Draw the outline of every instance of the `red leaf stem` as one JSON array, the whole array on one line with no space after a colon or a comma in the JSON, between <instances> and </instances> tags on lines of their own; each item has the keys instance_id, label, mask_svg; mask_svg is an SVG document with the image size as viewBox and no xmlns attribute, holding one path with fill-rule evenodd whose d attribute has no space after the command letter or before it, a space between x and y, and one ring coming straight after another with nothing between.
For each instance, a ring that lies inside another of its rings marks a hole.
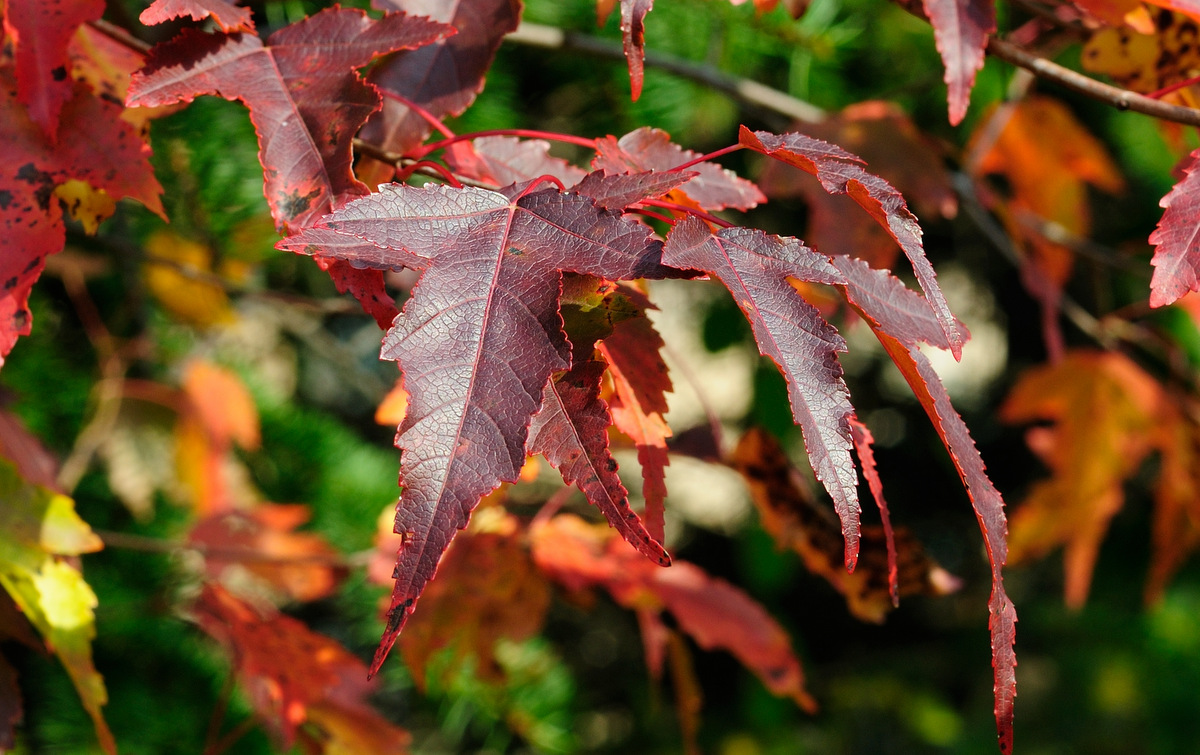
<instances>
[{"instance_id":1,"label":"red leaf stem","mask_svg":"<svg viewBox=\"0 0 1200 755\"><path fill-rule=\"evenodd\" d=\"M675 172L685 170L695 165L712 160L716 158L745 148L745 145L739 144L735 144L707 154L701 155L693 159L671 168L670 171Z\"/></svg>"},{"instance_id":2,"label":"red leaf stem","mask_svg":"<svg viewBox=\"0 0 1200 755\"><path fill-rule=\"evenodd\" d=\"M595 140L563 134L527 129L494 129L470 133L461 134L428 144L410 153L411 158L422 158L433 152L460 142L490 136L510 136L543 139L571 144L594 150L596 146Z\"/></svg>"},{"instance_id":3,"label":"red leaf stem","mask_svg":"<svg viewBox=\"0 0 1200 755\"><path fill-rule=\"evenodd\" d=\"M678 203L665 200L646 199L641 202L641 204L654 206L685 213L693 216L722 228L731 228L735 226L731 223L704 211Z\"/></svg>"},{"instance_id":4,"label":"red leaf stem","mask_svg":"<svg viewBox=\"0 0 1200 755\"><path fill-rule=\"evenodd\" d=\"M453 139L456 135L440 120L426 109L405 97L388 89L379 87L378 90L383 97L399 102L416 113L429 123L432 127L448 139Z\"/></svg>"}]
</instances>

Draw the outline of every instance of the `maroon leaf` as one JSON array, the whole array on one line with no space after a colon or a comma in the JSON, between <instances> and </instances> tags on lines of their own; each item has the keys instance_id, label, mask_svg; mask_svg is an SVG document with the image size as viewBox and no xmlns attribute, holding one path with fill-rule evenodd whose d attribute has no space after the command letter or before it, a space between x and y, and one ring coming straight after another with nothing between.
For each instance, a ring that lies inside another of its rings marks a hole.
<instances>
[{"instance_id":1,"label":"maroon leaf","mask_svg":"<svg viewBox=\"0 0 1200 755\"><path fill-rule=\"evenodd\" d=\"M255 29L251 9L241 8L224 0L156 0L138 16L142 24L155 25L174 19L186 17L194 21L200 21L211 16L213 20L222 31L231 32L240 30L251 32Z\"/></svg>"},{"instance_id":2,"label":"maroon leaf","mask_svg":"<svg viewBox=\"0 0 1200 755\"><path fill-rule=\"evenodd\" d=\"M372 316L383 330L388 330L399 313L392 297L387 295L382 271L356 268L344 260L322 257L315 257L316 264L329 274L339 292L344 293L348 292L358 300L366 313Z\"/></svg>"},{"instance_id":3,"label":"maroon leaf","mask_svg":"<svg viewBox=\"0 0 1200 755\"><path fill-rule=\"evenodd\" d=\"M702 156L672 143L667 133L658 129L643 127L627 134L618 140L611 136L596 140L597 154L592 163L593 169L615 174L654 170L667 171ZM699 174L681 187L681 191L705 210L714 211L730 207L745 211L767 200L755 184L714 163L703 162L688 168Z\"/></svg>"},{"instance_id":4,"label":"maroon leaf","mask_svg":"<svg viewBox=\"0 0 1200 755\"><path fill-rule=\"evenodd\" d=\"M644 35L645 31L644 18L653 6L653 0L621 0L621 29L623 37L623 46L629 69L631 89L631 99L635 101L640 97L644 78L644 56L645 46Z\"/></svg>"},{"instance_id":5,"label":"maroon leaf","mask_svg":"<svg viewBox=\"0 0 1200 755\"><path fill-rule=\"evenodd\" d=\"M550 144L543 140L523 140L513 137L493 136L474 139L470 143L462 142L452 145L445 153L447 162L456 173L481 181L486 181L502 186L534 179L544 175L552 175L569 187L577 184L587 173L562 159L549 155Z\"/></svg>"},{"instance_id":6,"label":"maroon leaf","mask_svg":"<svg viewBox=\"0 0 1200 755\"><path fill-rule=\"evenodd\" d=\"M1014 643L1016 610L1004 591L1002 570L1007 558L1007 525L1003 499L986 474L986 469L967 427L953 407L943 385L927 359L917 347L917 342L925 340L933 345L948 346L940 337L933 341L925 339L942 329L929 308L921 315L923 300L886 272L873 270L860 261L845 257L834 257L833 263L845 278L843 289L848 300L869 324L892 360L900 370L929 417L951 457L970 496L984 539L992 570L992 591L989 604L996 719L1002 753L1012 753L1013 708L1016 692Z\"/></svg>"},{"instance_id":7,"label":"maroon leaf","mask_svg":"<svg viewBox=\"0 0 1200 755\"><path fill-rule=\"evenodd\" d=\"M867 481L870 490L880 512L881 520L887 552L888 576L888 584L893 606L898 608L900 597L897 550L888 505L883 495L882 482L879 476L873 452L874 439L868 427L854 418L851 422L852 439L861 464L863 476Z\"/></svg>"},{"instance_id":8,"label":"maroon leaf","mask_svg":"<svg viewBox=\"0 0 1200 755\"><path fill-rule=\"evenodd\" d=\"M259 156L266 175L265 193L278 228L308 226L345 198L366 194L368 189L351 174L351 141L357 129L380 104L379 94L363 82L354 70L383 53L425 45L451 32L444 25L399 14L388 14L376 22L359 10L330 8L272 34L265 45L257 36L241 33L206 34L191 28L152 51L146 68L134 75L127 100L130 105L154 106L192 100L196 95L211 94L245 103L259 138Z\"/></svg>"},{"instance_id":9,"label":"maroon leaf","mask_svg":"<svg viewBox=\"0 0 1200 755\"><path fill-rule=\"evenodd\" d=\"M390 185L325 217L320 224L280 243L282 249L333 256L376 267L404 266L424 271L405 308L386 337L381 356L399 361L410 397L408 411L396 438L402 454L401 478L404 490L397 512L396 531L403 535L387 629L372 667L378 669L457 529L462 529L480 498L505 480L514 482L524 461L528 427L543 398L544 388L553 371L568 368L570 352L558 311L562 269L618 280L659 274L660 243L653 241L646 227L597 207L585 197L548 190L510 196L481 189Z\"/></svg>"},{"instance_id":10,"label":"maroon leaf","mask_svg":"<svg viewBox=\"0 0 1200 755\"><path fill-rule=\"evenodd\" d=\"M1189 291L1200 291L1200 174L1197 170L1200 150L1191 153L1189 165L1184 169L1184 177L1159 203L1165 209L1162 219L1148 240L1157 247L1151 263L1155 268L1151 282L1150 303L1152 307L1164 306L1177 300Z\"/></svg>"},{"instance_id":11,"label":"maroon leaf","mask_svg":"<svg viewBox=\"0 0 1200 755\"><path fill-rule=\"evenodd\" d=\"M57 140L60 113L64 105L74 95L74 83L70 76L71 64L66 50L78 25L101 18L105 5L104 0L39 0L35 2L7 2L3 9L3 30L12 41L19 101L27 106L30 119L37 124L52 144Z\"/></svg>"},{"instance_id":12,"label":"maroon leaf","mask_svg":"<svg viewBox=\"0 0 1200 755\"><path fill-rule=\"evenodd\" d=\"M588 174L572 188L575 192L592 198L603 209L622 210L642 200L661 197L699 174L695 171L661 172L655 171L610 175L603 171L598 171Z\"/></svg>"},{"instance_id":13,"label":"maroon leaf","mask_svg":"<svg viewBox=\"0 0 1200 755\"><path fill-rule=\"evenodd\" d=\"M787 380L794 420L801 426L813 471L829 492L844 529L846 566L852 571L858 555L859 509L850 425L854 412L836 353L847 349L844 341L812 305L803 300L788 282L789 278L831 284L845 282L841 274L830 264L829 259L807 248L796 239L773 236L754 229L726 228L713 235L702 221L690 217L678 223L669 236L664 252L664 264L707 270L724 283L751 324L760 352L774 361Z\"/></svg>"},{"instance_id":14,"label":"maroon leaf","mask_svg":"<svg viewBox=\"0 0 1200 755\"><path fill-rule=\"evenodd\" d=\"M666 567L671 559L660 543L651 536L636 513L629 507L628 494L617 474L618 466L609 449L607 429L612 423L607 404L599 397L601 382L606 366L603 362L588 360L546 384L541 410L534 416L529 430L528 449L531 453L542 453L561 473L565 482L575 484L632 546L649 558Z\"/></svg>"},{"instance_id":15,"label":"maroon leaf","mask_svg":"<svg viewBox=\"0 0 1200 755\"><path fill-rule=\"evenodd\" d=\"M0 366L20 335L29 334L32 321L27 302L32 285L40 275L47 256L62 250L65 238L61 207L54 193L56 186L75 178L107 192L112 198L133 197L161 216L160 188L149 163L149 149L131 126L120 118L121 107L91 95L84 84L74 84L74 97L63 106L60 144L52 145L18 102L16 85L8 68L0 68L0 144L6 145L5 159L0 168Z\"/></svg>"},{"instance_id":16,"label":"maroon leaf","mask_svg":"<svg viewBox=\"0 0 1200 755\"><path fill-rule=\"evenodd\" d=\"M425 16L456 28L458 34L416 51L399 54L384 62L371 72L369 80L378 87L395 93L423 108L437 118L462 113L482 90L486 73L504 36L516 29L520 14L520 0L374 0L374 7L385 10L401 10L414 15ZM424 118L401 103L388 99L380 113L371 119L363 131L363 138L395 152L406 153L424 141L433 128Z\"/></svg>"},{"instance_id":17,"label":"maroon leaf","mask_svg":"<svg viewBox=\"0 0 1200 755\"><path fill-rule=\"evenodd\" d=\"M916 218L908 209L903 197L886 181L863 170L860 159L836 146L801 134L791 133L780 136L766 132L751 132L743 126L738 139L743 145L801 169L817 177L826 191L833 194L848 194L890 233L910 260L917 278L948 340L950 348L956 359L961 357L961 349L964 339L937 283L935 272L925 256L922 243L922 232Z\"/></svg>"},{"instance_id":18,"label":"maroon leaf","mask_svg":"<svg viewBox=\"0 0 1200 755\"><path fill-rule=\"evenodd\" d=\"M967 112L971 90L977 73L983 66L987 37L996 30L995 8L992 0L923 0L924 9L934 31L936 45L945 66L945 81L948 88L949 120L952 125L958 125Z\"/></svg>"}]
</instances>

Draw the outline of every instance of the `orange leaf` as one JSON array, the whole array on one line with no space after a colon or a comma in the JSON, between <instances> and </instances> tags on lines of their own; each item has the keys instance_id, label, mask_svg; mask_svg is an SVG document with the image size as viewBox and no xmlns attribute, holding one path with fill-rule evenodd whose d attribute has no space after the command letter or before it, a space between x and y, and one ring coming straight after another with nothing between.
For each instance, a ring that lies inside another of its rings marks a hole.
<instances>
[{"instance_id":1,"label":"orange leaf","mask_svg":"<svg viewBox=\"0 0 1200 755\"><path fill-rule=\"evenodd\" d=\"M725 649L734 655L776 695L791 697L804 711L815 712L816 702L805 689L803 672L786 633L764 608L743 591L724 580L712 577L695 565L676 560L670 568L662 568L646 559L605 525L591 525L572 515L560 515L531 529L533 559L539 568L569 589L578 590L598 586L604 587L616 601L627 608L654 613L670 612L681 630L706 649ZM661 652L646 648L651 659Z\"/></svg>"},{"instance_id":2,"label":"orange leaf","mask_svg":"<svg viewBox=\"0 0 1200 755\"><path fill-rule=\"evenodd\" d=\"M185 368L183 380L183 389L203 427L215 444L227 448L231 442L247 450L256 450L260 443L260 436L258 415L252 398L239 378L229 370L206 362L194 361Z\"/></svg>"},{"instance_id":3,"label":"orange leaf","mask_svg":"<svg viewBox=\"0 0 1200 755\"><path fill-rule=\"evenodd\" d=\"M1080 608L1086 599L1099 546L1111 519L1124 504L1123 483L1135 472L1152 448L1163 394L1159 384L1129 359L1117 353L1081 351L1070 352L1059 364L1043 366L1024 373L1000 410L1001 420L1014 423L1051 420L1052 426L1031 432L1031 446L1050 469L1052 477L1034 485L1026 499L1011 517L1009 542L1010 564L1035 558L1060 545L1064 547L1065 598L1068 605Z\"/></svg>"},{"instance_id":4,"label":"orange leaf","mask_svg":"<svg viewBox=\"0 0 1200 755\"><path fill-rule=\"evenodd\" d=\"M194 526L189 537L190 542L204 548L207 572L215 579L220 578L232 565L245 570L288 599L303 602L318 600L333 593L347 571L339 562L339 553L319 534L293 531L310 519L309 507L302 505L264 504L244 512L230 511L203 519Z\"/></svg>"},{"instance_id":5,"label":"orange leaf","mask_svg":"<svg viewBox=\"0 0 1200 755\"><path fill-rule=\"evenodd\" d=\"M229 649L239 678L256 713L287 748L295 740L299 726L307 723L321 728L329 752L338 752L328 745L328 741L357 741L348 727L353 720L365 729L358 734L373 740L394 734L393 744L407 744L407 734L386 723L364 700L374 687L366 680L366 665L331 638L312 632L303 623L269 609L254 608L215 584L207 584L193 608L199 626ZM368 752L397 752L394 748Z\"/></svg>"}]
</instances>

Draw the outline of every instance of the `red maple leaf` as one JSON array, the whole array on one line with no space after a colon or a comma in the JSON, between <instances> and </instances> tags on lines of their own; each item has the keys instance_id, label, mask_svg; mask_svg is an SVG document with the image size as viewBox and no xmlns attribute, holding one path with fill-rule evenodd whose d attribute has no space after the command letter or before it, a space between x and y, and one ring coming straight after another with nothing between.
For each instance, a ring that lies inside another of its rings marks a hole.
<instances>
[{"instance_id":1,"label":"red maple leaf","mask_svg":"<svg viewBox=\"0 0 1200 755\"><path fill-rule=\"evenodd\" d=\"M992 0L923 0L924 10L933 28L936 45L945 66L945 82L948 88L949 120L952 125L958 125L966 115L970 94L977 72L982 68L988 35L996 31L995 7Z\"/></svg>"},{"instance_id":2,"label":"red maple leaf","mask_svg":"<svg viewBox=\"0 0 1200 755\"><path fill-rule=\"evenodd\" d=\"M743 126L738 139L744 146L801 169L817 177L824 189L830 194L847 194L882 225L899 245L912 264L918 281L947 337L950 349L956 358L960 358L964 339L936 280L936 275L923 250L921 228L899 192L887 182L864 170L861 159L835 145L797 133L778 135L763 131L751 132Z\"/></svg>"},{"instance_id":3,"label":"red maple leaf","mask_svg":"<svg viewBox=\"0 0 1200 755\"><path fill-rule=\"evenodd\" d=\"M823 320L818 310L798 295L788 279L833 284L844 281L826 257L803 246L798 240L770 235L756 229L731 228L712 234L704 222L690 217L675 225L664 250L665 264L709 271L724 283L751 324L760 352L775 362L787 380L794 419L801 427L812 468L831 496L844 528L846 566L852 570L858 553L859 510L856 473L851 451L850 421L855 414L836 354L846 350L845 342L832 326Z\"/></svg>"},{"instance_id":4,"label":"red maple leaf","mask_svg":"<svg viewBox=\"0 0 1200 755\"><path fill-rule=\"evenodd\" d=\"M259 138L259 157L265 172L264 192L278 228L305 227L346 200L369 192L352 173L352 138L381 101L379 93L361 80L355 69L388 52L426 45L453 32L449 26L395 12L375 21L359 10L330 8L275 32L265 44L255 35L241 32L209 34L188 28L172 40L153 48L146 67L134 76L127 101L129 105L151 106L190 101L199 95L210 94L245 103ZM342 261L332 260L323 264L340 291L350 291L385 329L397 313L378 271L355 271Z\"/></svg>"},{"instance_id":5,"label":"red maple leaf","mask_svg":"<svg viewBox=\"0 0 1200 755\"><path fill-rule=\"evenodd\" d=\"M224 0L156 0L139 15L140 22L147 25L159 24L169 20L187 17L194 21L200 21L211 16L213 20L223 32L245 31L253 32L255 28L251 10L247 8L241 8Z\"/></svg>"},{"instance_id":6,"label":"red maple leaf","mask_svg":"<svg viewBox=\"0 0 1200 755\"><path fill-rule=\"evenodd\" d=\"M71 64L66 50L76 29L80 24L98 19L103 14L105 3L101 0L42 0L38 2L7 2L3 10L3 29L12 42L19 102L27 106L29 118L38 125L51 144L57 141L60 113L65 103L73 97L75 89L70 74Z\"/></svg>"},{"instance_id":7,"label":"red maple leaf","mask_svg":"<svg viewBox=\"0 0 1200 755\"><path fill-rule=\"evenodd\" d=\"M372 669L378 669L457 529L464 527L479 499L503 481L515 481L525 459L527 432L552 373L570 366L570 349L558 310L562 269L617 280L661 274L659 242L653 241L647 228L616 213L599 209L588 198L547 189L525 194L514 188L508 195L479 189L390 185L331 214L315 226L279 243L281 248L312 254L322 254L373 267L407 267L424 272L404 310L385 339L381 357L399 361L409 396L408 411L396 438L403 452L401 474L404 492L397 510L396 531L403 534L388 625Z\"/></svg>"},{"instance_id":8,"label":"red maple leaf","mask_svg":"<svg viewBox=\"0 0 1200 755\"><path fill-rule=\"evenodd\" d=\"M918 347L919 341L942 348L950 348L943 326L927 302L886 272L872 269L859 260L838 255L832 261L845 278L843 289L850 304L862 315L906 380L929 417L948 452L970 496L984 539L992 571L992 591L989 603L996 718L1002 753L1012 753L1013 707L1016 690L1014 652L1016 612L1004 589L1002 571L1007 558L1007 524L1002 497L987 475L985 466L966 425L951 404L949 396L929 361Z\"/></svg>"},{"instance_id":9,"label":"red maple leaf","mask_svg":"<svg viewBox=\"0 0 1200 755\"><path fill-rule=\"evenodd\" d=\"M700 157L699 153L687 150L671 142L668 134L662 130L644 127L622 136L619 140L611 136L596 140L597 154L592 163L593 169L614 173L625 173L641 171L667 171ZM765 201L765 197L755 184L712 162L701 162L688 168L698 174L680 187L680 191L704 210L714 211L729 208L748 210Z\"/></svg>"},{"instance_id":10,"label":"red maple leaf","mask_svg":"<svg viewBox=\"0 0 1200 755\"><path fill-rule=\"evenodd\" d=\"M86 84L73 83L72 96L62 107L63 124L58 145L51 143L18 100L18 88L9 67L0 67L0 143L5 144L5 160L0 167L0 365L20 336L30 333L32 319L26 303L32 286L43 270L46 256L60 251L66 241L60 204L54 193L56 186L76 178L115 198L133 197L161 216L160 189L149 162L149 149L132 126L120 119L122 107L92 95Z\"/></svg>"},{"instance_id":11,"label":"red maple leaf","mask_svg":"<svg viewBox=\"0 0 1200 755\"><path fill-rule=\"evenodd\" d=\"M1151 263L1155 268L1151 282L1150 305L1156 307L1172 303L1190 291L1200 291L1200 224L1197 220L1200 209L1200 172L1196 169L1200 156L1200 149L1191 154L1183 179L1161 200L1161 206L1165 208L1162 218L1148 240L1157 247Z\"/></svg>"}]
</instances>

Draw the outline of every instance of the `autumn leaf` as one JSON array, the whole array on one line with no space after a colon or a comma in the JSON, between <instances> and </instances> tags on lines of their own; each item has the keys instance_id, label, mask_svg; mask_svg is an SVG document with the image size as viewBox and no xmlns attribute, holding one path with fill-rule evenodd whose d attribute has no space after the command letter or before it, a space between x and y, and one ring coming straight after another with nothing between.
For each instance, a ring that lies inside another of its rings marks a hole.
<instances>
[{"instance_id":1,"label":"autumn leaf","mask_svg":"<svg viewBox=\"0 0 1200 755\"><path fill-rule=\"evenodd\" d=\"M660 275L660 248L643 225L598 208L587 198L550 190L513 189L513 196L477 189L390 185L333 213L314 227L279 243L282 249L337 257L359 265L383 268L403 266L423 272L412 297L385 339L381 357L399 361L409 396L408 412L396 438L402 453L401 479L405 489L397 511L396 532L404 533L388 626L372 669L378 668L457 529L463 528L478 500L502 481L514 481L524 461L529 422L542 402L544 388L552 373L569 367L570 350L558 313L561 269L615 279Z\"/></svg>"},{"instance_id":2,"label":"autumn leaf","mask_svg":"<svg viewBox=\"0 0 1200 755\"><path fill-rule=\"evenodd\" d=\"M906 198L920 218L953 217L957 209L957 200L941 152L934 143L919 132L911 120L894 104L876 101L868 101L851 106L819 123L797 124L796 130L818 139L841 146L864 159L876 174L890 183ZM769 161L758 178L759 187L771 198L801 197L810 212L803 237L809 245L827 254L844 254L857 257L880 269L892 269L899 249L887 231L865 213L861 212L849 196L828 193L806 176L780 161Z\"/></svg>"},{"instance_id":3,"label":"autumn leaf","mask_svg":"<svg viewBox=\"0 0 1200 755\"><path fill-rule=\"evenodd\" d=\"M703 156L672 143L668 133L658 129L643 127L622 136L619 140L611 136L596 140L597 155L592 162L593 170L603 170L611 174L634 173L648 171L665 172ZM765 197L755 184L712 162L701 162L687 169L698 174L682 185L679 191L701 208L708 211L730 208L748 210L765 201Z\"/></svg>"},{"instance_id":4,"label":"autumn leaf","mask_svg":"<svg viewBox=\"0 0 1200 755\"><path fill-rule=\"evenodd\" d=\"M1027 436L1031 446L1052 471L1052 478L1035 484L1012 518L1009 542L1011 558L1016 562L1032 560L1060 545L1064 547L1065 595L1067 605L1077 608L1085 603L1099 547L1111 519L1124 504L1123 483L1134 473L1150 451L1162 392L1157 383L1127 358L1115 352L1072 351L1058 364L1043 366L1024 373L1000 409L1000 418L1009 423L1052 422L1051 426L1032 428Z\"/></svg>"},{"instance_id":5,"label":"autumn leaf","mask_svg":"<svg viewBox=\"0 0 1200 755\"><path fill-rule=\"evenodd\" d=\"M521 139L503 136L489 136L454 144L447 148L445 154L447 163L456 174L502 187L518 182L531 180L544 175L553 175L569 188L585 178L586 172L563 159L549 155L550 143L539 139Z\"/></svg>"},{"instance_id":6,"label":"autumn leaf","mask_svg":"<svg viewBox=\"0 0 1200 755\"><path fill-rule=\"evenodd\" d=\"M1088 184L1112 194L1124 191L1124 180L1101 142L1088 132L1065 105L1048 97L1032 96L1012 105L1002 129L991 146L980 158L978 168L980 175L995 174L1003 176L1011 187L1011 206L1016 213L1025 212L1037 219L1057 223L1076 236L1086 236L1090 231L1090 204L1087 194ZM1045 239L1044 235L1020 226L1018 217L1018 236L1028 239L1033 244L1035 261L1056 287L1061 287L1069 276L1074 256L1068 249ZM986 137L982 132L974 137L976 141Z\"/></svg>"},{"instance_id":7,"label":"autumn leaf","mask_svg":"<svg viewBox=\"0 0 1200 755\"><path fill-rule=\"evenodd\" d=\"M901 595L944 595L955 591L961 583L932 560L912 533L902 527L895 535L897 596L892 593L892 558L883 526L869 526L862 529L862 548L856 570L848 574L843 565L843 538L833 512L820 506L798 479L779 443L764 430L753 428L744 434L730 460L746 481L763 527L781 547L790 548L800 555L807 569L826 580L845 597L849 612L862 621L882 623Z\"/></svg>"},{"instance_id":8,"label":"autumn leaf","mask_svg":"<svg viewBox=\"0 0 1200 755\"><path fill-rule=\"evenodd\" d=\"M363 663L333 639L313 632L300 622L270 609L250 605L217 585L206 584L192 609L197 624L230 652L237 675L259 717L287 749L298 736L306 743L326 741L318 751L333 755L357 750L344 749L351 743L364 741L375 744L374 752L398 755L407 751L410 734L392 725L365 702L374 686L365 681L366 669ZM314 738L306 729L315 725L322 735Z\"/></svg>"},{"instance_id":9,"label":"autumn leaf","mask_svg":"<svg viewBox=\"0 0 1200 755\"><path fill-rule=\"evenodd\" d=\"M103 680L93 665L91 643L95 635L94 610L97 604L96 596L77 569L61 558L101 550L102 542L75 512L73 501L66 496L28 482L20 476L14 464L5 459L0 460L0 534L0 583L48 646L61 660L94 724L99 743L106 753L116 755L116 745L101 712L108 699Z\"/></svg>"},{"instance_id":10,"label":"autumn leaf","mask_svg":"<svg viewBox=\"0 0 1200 755\"><path fill-rule=\"evenodd\" d=\"M631 89L631 98L634 102L639 98L642 90L644 78L645 33L644 20L647 13L652 9L654 0L620 0L621 21L620 26L622 34L623 47L629 70Z\"/></svg>"},{"instance_id":11,"label":"autumn leaf","mask_svg":"<svg viewBox=\"0 0 1200 755\"><path fill-rule=\"evenodd\" d=\"M850 257L839 256L831 259L846 281L842 289L847 300L868 324L926 412L950 456L969 495L981 529L992 572L992 590L989 604L996 721L1001 751L1007 755L1012 752L1014 704L1016 695L1015 608L1004 590L1002 569L1008 558L1008 532L1002 497L987 475L986 468L967 427L953 406L943 384L927 358L918 347L919 342L948 349L952 343L946 339L945 327L927 301L905 287L898 279Z\"/></svg>"},{"instance_id":12,"label":"autumn leaf","mask_svg":"<svg viewBox=\"0 0 1200 755\"><path fill-rule=\"evenodd\" d=\"M777 135L762 131L752 132L743 126L739 135L740 144L815 175L827 193L848 195L886 230L899 245L912 265L917 279L946 335L952 353L958 360L965 340L936 280L936 274L924 253L921 228L899 192L887 182L863 169L860 158L835 145L795 133Z\"/></svg>"},{"instance_id":13,"label":"autumn leaf","mask_svg":"<svg viewBox=\"0 0 1200 755\"><path fill-rule=\"evenodd\" d=\"M923 0L924 11L933 27L936 45L945 66L945 82L948 88L949 120L952 125L958 125L966 115L971 91L978 71L982 68L988 36L996 31L995 4L990 0Z\"/></svg>"},{"instance_id":14,"label":"autumn leaf","mask_svg":"<svg viewBox=\"0 0 1200 755\"><path fill-rule=\"evenodd\" d=\"M449 646L456 662L450 668L458 668L468 655L477 659L476 673L484 680L497 681L504 675L494 656L493 649L499 639L522 641L536 634L542 627L551 597L549 584L535 567L522 540L524 535L515 518L497 506L479 512L468 531L456 538L439 564L438 579L432 582L397 643L419 688L425 689L428 663L432 655Z\"/></svg>"},{"instance_id":15,"label":"autumn leaf","mask_svg":"<svg viewBox=\"0 0 1200 755\"><path fill-rule=\"evenodd\" d=\"M789 279L834 284L844 280L827 258L803 246L798 240L769 235L756 229L728 228L713 234L703 222L690 217L676 224L668 238L663 257L665 264L708 271L723 282L752 326L760 353L772 359L786 379L794 420L802 429L812 469L831 496L845 533L845 565L852 571L858 554L859 509L849 423L854 414L836 353L847 350L843 338L789 285Z\"/></svg>"},{"instance_id":16,"label":"autumn leaf","mask_svg":"<svg viewBox=\"0 0 1200 755\"><path fill-rule=\"evenodd\" d=\"M436 118L462 114L483 88L485 75L504 36L516 29L520 15L520 0L373 0L373 7L387 11L399 10L415 16L424 16L453 28L457 33L420 49L395 55L379 64L369 75L369 81L380 89L393 92L422 108ZM403 154L420 145L432 130L432 125L401 102L388 98L384 102L382 111L368 122L362 133L363 138L386 149Z\"/></svg>"},{"instance_id":17,"label":"autumn leaf","mask_svg":"<svg viewBox=\"0 0 1200 755\"><path fill-rule=\"evenodd\" d=\"M3 27L14 48L17 99L27 107L28 118L38 126L49 145L58 143L60 115L65 104L75 96L75 86L69 75L71 66L67 51L76 28L82 24L100 18L104 10L103 0L45 0L41 2L7 2L3 10Z\"/></svg>"},{"instance_id":18,"label":"autumn leaf","mask_svg":"<svg viewBox=\"0 0 1200 755\"><path fill-rule=\"evenodd\" d=\"M309 507L301 504L266 504L258 505L244 511L229 511L208 516L195 523L188 536L189 543L198 546L205 557L206 572L214 579L220 579L232 565L240 573L248 573L262 582L269 590L279 594L286 600L309 602L332 595L347 572L339 562L339 553L318 533L294 531L311 518Z\"/></svg>"},{"instance_id":19,"label":"autumn leaf","mask_svg":"<svg viewBox=\"0 0 1200 755\"><path fill-rule=\"evenodd\" d=\"M18 99L17 87L9 67L0 66L0 143L5 144L6 158L0 170L0 315L0 361L10 352L19 336L29 334L33 320L27 306L28 294L44 267L46 257L62 250L65 240L61 206L53 194L56 188L72 180L80 180L94 189L104 190L111 199L133 197L161 216L160 188L149 163L149 150L132 126L120 119L122 108L91 94L86 84L72 83L72 97L62 105L58 145L49 142L40 127L32 121Z\"/></svg>"},{"instance_id":20,"label":"autumn leaf","mask_svg":"<svg viewBox=\"0 0 1200 755\"><path fill-rule=\"evenodd\" d=\"M647 171L631 173L608 174L602 170L588 174L571 189L575 192L592 198L598 206L605 209L622 210L643 200L667 196L680 185L700 175L695 171Z\"/></svg>"},{"instance_id":21,"label":"autumn leaf","mask_svg":"<svg viewBox=\"0 0 1200 755\"><path fill-rule=\"evenodd\" d=\"M1200 149L1189 156L1184 177L1160 202L1165 209L1162 218L1148 240L1156 247L1151 263L1155 268L1151 281L1150 303L1154 308L1171 304L1190 291L1200 291L1200 228L1196 215L1200 208L1200 174L1196 169L1200 154Z\"/></svg>"},{"instance_id":22,"label":"autumn leaf","mask_svg":"<svg viewBox=\"0 0 1200 755\"><path fill-rule=\"evenodd\" d=\"M197 360L186 367L183 382L184 406L175 428L177 470L182 487L190 495L192 507L201 515L215 514L231 510L241 497L227 472L230 452L235 444L247 450L255 450L260 442L259 418L251 396L236 375L224 368Z\"/></svg>"},{"instance_id":23,"label":"autumn leaf","mask_svg":"<svg viewBox=\"0 0 1200 755\"><path fill-rule=\"evenodd\" d=\"M1177 14L1166 8L1173 6L1183 9L1188 3L1154 2L1162 8L1149 8L1149 24L1135 31L1125 28L1101 28L1092 33L1084 46L1080 62L1085 70L1106 75L1119 85L1137 93L1148 94L1192 78L1200 62L1200 54L1194 43L1198 20L1181 12ZM1165 100L1193 107L1200 103L1195 86L1189 86L1164 95ZM1194 16L1198 12L1193 4L1191 11Z\"/></svg>"},{"instance_id":24,"label":"autumn leaf","mask_svg":"<svg viewBox=\"0 0 1200 755\"><path fill-rule=\"evenodd\" d=\"M139 15L140 22L147 25L156 25L173 19L188 18L194 21L201 21L210 16L223 33L239 31L253 32L255 28L251 10L247 8L241 8L224 0L156 0Z\"/></svg>"},{"instance_id":25,"label":"autumn leaf","mask_svg":"<svg viewBox=\"0 0 1200 755\"><path fill-rule=\"evenodd\" d=\"M655 614L669 611L680 629L705 649L725 649L734 655L776 695L791 697L802 709L814 713L816 704L805 688L803 672L792 651L787 634L761 606L737 587L711 576L693 564L677 561L668 569L661 569L649 562L603 526L593 526L572 515L559 515L530 531L533 558L538 567L569 590L581 590L599 586L605 588L621 606Z\"/></svg>"},{"instance_id":26,"label":"autumn leaf","mask_svg":"<svg viewBox=\"0 0 1200 755\"><path fill-rule=\"evenodd\" d=\"M330 8L273 33L264 44L257 36L240 32L207 34L191 27L151 51L145 68L134 75L126 104L133 106L154 106L190 101L199 95L210 94L241 101L248 107L259 138L259 157L265 172L265 194L278 228L306 227L348 198L368 193L352 174L351 141L356 131L381 104L379 93L362 81L355 70L385 53L429 44L451 32L449 27L424 19L391 13L376 21L359 10Z\"/></svg>"}]
</instances>

